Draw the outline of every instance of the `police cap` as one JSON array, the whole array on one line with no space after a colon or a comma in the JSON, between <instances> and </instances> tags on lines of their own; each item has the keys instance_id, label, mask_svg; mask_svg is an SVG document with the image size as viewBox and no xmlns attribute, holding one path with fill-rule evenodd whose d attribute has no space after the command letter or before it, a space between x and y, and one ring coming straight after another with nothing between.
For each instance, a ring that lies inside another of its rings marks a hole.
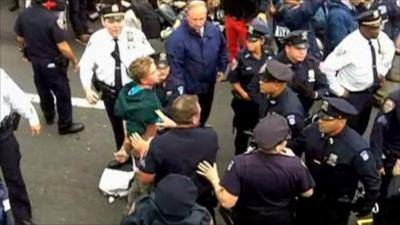
<instances>
[{"instance_id":1,"label":"police cap","mask_svg":"<svg viewBox=\"0 0 400 225\"><path fill-rule=\"evenodd\" d=\"M156 61L157 67L162 68L164 68L168 66L169 65L168 63L167 54L165 52L161 52L161 54L160 52L156 58Z\"/></svg>"},{"instance_id":2,"label":"police cap","mask_svg":"<svg viewBox=\"0 0 400 225\"><path fill-rule=\"evenodd\" d=\"M278 61L273 59L271 59L266 62L260 69L260 73L262 81L263 80L268 80L269 77L272 77L277 80L283 82L291 82L294 75L294 73L289 66Z\"/></svg>"},{"instance_id":3,"label":"police cap","mask_svg":"<svg viewBox=\"0 0 400 225\"><path fill-rule=\"evenodd\" d=\"M104 6L100 11L103 18L108 18L112 17L117 18L123 18L125 14L125 8L120 4L116 3L114 4L108 4L104 5Z\"/></svg>"},{"instance_id":4,"label":"police cap","mask_svg":"<svg viewBox=\"0 0 400 225\"><path fill-rule=\"evenodd\" d=\"M381 26L381 23L382 19L380 14L378 10L369 10L360 14L357 18L360 26L379 27Z\"/></svg>"},{"instance_id":5,"label":"police cap","mask_svg":"<svg viewBox=\"0 0 400 225\"><path fill-rule=\"evenodd\" d=\"M271 113L259 121L253 131L254 135L254 139L258 147L264 149L271 149L276 145L290 137L291 131L286 119L280 115L275 113Z\"/></svg>"},{"instance_id":6,"label":"police cap","mask_svg":"<svg viewBox=\"0 0 400 225\"><path fill-rule=\"evenodd\" d=\"M358 114L358 113L355 107L347 101L342 98L332 97L324 97L322 101L321 110L320 108L319 117L322 118L330 117L337 118L341 118L345 117L345 118L349 116Z\"/></svg>"},{"instance_id":7,"label":"police cap","mask_svg":"<svg viewBox=\"0 0 400 225\"><path fill-rule=\"evenodd\" d=\"M256 41L261 38L267 36L269 32L268 24L265 22L257 18L256 18L252 20L248 27L248 40L251 41Z\"/></svg>"},{"instance_id":8,"label":"police cap","mask_svg":"<svg viewBox=\"0 0 400 225\"><path fill-rule=\"evenodd\" d=\"M287 45L295 46L295 47L304 49L308 48L308 32L304 30L297 30L289 33L284 39L284 43Z\"/></svg>"},{"instance_id":9,"label":"police cap","mask_svg":"<svg viewBox=\"0 0 400 225\"><path fill-rule=\"evenodd\" d=\"M169 174L160 181L159 182L154 190L154 195L156 204L165 215L182 217L187 216L192 208L195 204L198 196L198 191L196 187L191 180L191 179L183 175L177 174Z\"/></svg>"}]
</instances>

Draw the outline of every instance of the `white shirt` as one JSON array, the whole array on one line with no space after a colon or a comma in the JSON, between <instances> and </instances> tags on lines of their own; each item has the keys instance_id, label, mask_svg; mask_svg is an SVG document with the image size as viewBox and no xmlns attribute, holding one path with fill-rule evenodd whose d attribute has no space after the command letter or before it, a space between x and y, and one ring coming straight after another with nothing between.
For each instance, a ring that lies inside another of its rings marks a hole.
<instances>
[{"instance_id":1,"label":"white shirt","mask_svg":"<svg viewBox=\"0 0 400 225\"><path fill-rule=\"evenodd\" d=\"M94 33L91 37L88 43L80 61L80 77L84 89L90 88L94 69L99 80L111 86L114 86L115 78L115 60L111 55L115 48L115 43L112 37L107 30L103 28ZM120 53L122 82L123 85L131 81L131 80L127 75L127 71L132 62L139 57L150 55L155 52L143 33L139 30L129 27L129 28L125 26L118 38L118 44Z\"/></svg>"},{"instance_id":2,"label":"white shirt","mask_svg":"<svg viewBox=\"0 0 400 225\"><path fill-rule=\"evenodd\" d=\"M0 121L2 121L5 117L9 115L13 112L17 112L18 113L25 118L29 120L30 127L31 126L39 125L39 119L35 109L25 94L9 76L1 67L0 70Z\"/></svg>"},{"instance_id":3,"label":"white shirt","mask_svg":"<svg viewBox=\"0 0 400 225\"><path fill-rule=\"evenodd\" d=\"M321 71L326 74L331 91L338 96L343 96L346 90L353 92L363 91L372 86L373 82L372 56L370 47L367 39L363 37L358 29L344 38L320 66ZM383 32L380 32L377 39L370 39L374 48L376 57L377 71L379 76L386 76L392 65L392 61L395 53L395 49L393 41Z\"/></svg>"}]
</instances>

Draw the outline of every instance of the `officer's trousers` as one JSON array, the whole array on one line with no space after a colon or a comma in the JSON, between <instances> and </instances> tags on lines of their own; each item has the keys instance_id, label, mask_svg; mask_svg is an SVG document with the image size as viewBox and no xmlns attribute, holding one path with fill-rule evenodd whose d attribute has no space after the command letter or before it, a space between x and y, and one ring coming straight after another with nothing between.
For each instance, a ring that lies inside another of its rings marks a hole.
<instances>
[{"instance_id":1,"label":"officer's trousers","mask_svg":"<svg viewBox=\"0 0 400 225\"><path fill-rule=\"evenodd\" d=\"M386 173L382 178L382 181L380 195L378 202L379 209L377 214L374 214L374 225L391 225L399 223L400 219L400 198L396 197L389 199L387 197L389 184L393 176L391 171L392 171L396 158L389 157L384 161L384 165Z\"/></svg>"},{"instance_id":2,"label":"officer's trousers","mask_svg":"<svg viewBox=\"0 0 400 225\"><path fill-rule=\"evenodd\" d=\"M235 143L234 141L235 147L235 155L243 153L246 151L250 141L250 135L246 132L251 132L257 123L259 116L259 112L258 105L251 101L242 100L234 97L231 103L231 106L234 112L233 126L236 130Z\"/></svg>"},{"instance_id":3,"label":"officer's trousers","mask_svg":"<svg viewBox=\"0 0 400 225\"><path fill-rule=\"evenodd\" d=\"M351 92L347 99L357 110L358 114L354 116L350 116L347 124L361 135L364 133L368 125L373 104L373 92L369 90L361 92Z\"/></svg>"},{"instance_id":4,"label":"officer's trousers","mask_svg":"<svg viewBox=\"0 0 400 225\"><path fill-rule=\"evenodd\" d=\"M348 222L351 210L351 204L349 203L338 202L337 200L329 199L322 199L315 197L309 198L299 198L296 207L296 225L348 225Z\"/></svg>"},{"instance_id":5,"label":"officer's trousers","mask_svg":"<svg viewBox=\"0 0 400 225\"><path fill-rule=\"evenodd\" d=\"M200 123L201 125L205 125L208 119L211 112L212 105L214 96L215 84L212 84L207 91L208 92L197 94L199 102L199 104L201 108Z\"/></svg>"},{"instance_id":6,"label":"officer's trousers","mask_svg":"<svg viewBox=\"0 0 400 225\"><path fill-rule=\"evenodd\" d=\"M56 98L57 112L59 117L58 124L59 128L64 128L70 126L72 123L72 114L71 93L69 84L69 80L66 72L67 68L60 68L56 66L51 60L41 60L39 61L32 61L32 65L34 74L34 82L38 93L40 98L40 105L44 115L47 121L54 119L55 115L55 107L53 93Z\"/></svg>"},{"instance_id":7,"label":"officer's trousers","mask_svg":"<svg viewBox=\"0 0 400 225\"><path fill-rule=\"evenodd\" d=\"M2 133L0 133L0 165L4 178L6 184L9 192L9 197L11 205L12 210L17 224L24 220L31 220L32 216L30 203L25 185L20 169L20 165L21 155L19 149L19 145L13 133L5 136L7 137L2 137Z\"/></svg>"},{"instance_id":8,"label":"officer's trousers","mask_svg":"<svg viewBox=\"0 0 400 225\"><path fill-rule=\"evenodd\" d=\"M113 130L114 138L117 150L119 150L122 146L125 137L123 125L123 120L115 115L114 110L116 99L115 97L105 97L107 98L103 98L103 100L107 114ZM103 97L105 96L103 93Z\"/></svg>"},{"instance_id":9,"label":"officer's trousers","mask_svg":"<svg viewBox=\"0 0 400 225\"><path fill-rule=\"evenodd\" d=\"M69 15L71 23L73 30L76 35L81 35L87 32L88 31L87 18L87 12L86 8L87 2L86 0L69 0Z\"/></svg>"}]
</instances>

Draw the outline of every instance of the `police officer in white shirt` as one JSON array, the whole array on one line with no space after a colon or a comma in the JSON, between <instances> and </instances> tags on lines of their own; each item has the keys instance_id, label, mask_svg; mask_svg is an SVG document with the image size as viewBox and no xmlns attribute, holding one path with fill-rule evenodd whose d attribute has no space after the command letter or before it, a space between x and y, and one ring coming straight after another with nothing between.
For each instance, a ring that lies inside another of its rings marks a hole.
<instances>
[{"instance_id":1,"label":"police officer in white shirt","mask_svg":"<svg viewBox=\"0 0 400 225\"><path fill-rule=\"evenodd\" d=\"M378 10L369 10L359 15L358 20L359 28L345 37L320 66L322 71L327 75L328 82L331 90L335 95L346 98L350 103L354 105L359 113L359 116L351 116L348 122L349 126L356 130L359 134L363 134L367 127L372 106L373 100L373 93L378 88L391 67L395 51L394 43L385 33L380 30L381 24L381 17Z\"/></svg>"},{"instance_id":2,"label":"police officer in white shirt","mask_svg":"<svg viewBox=\"0 0 400 225\"><path fill-rule=\"evenodd\" d=\"M20 169L20 164L21 154L19 150L19 145L13 133L18 125L19 115L20 115L29 120L30 127L32 135L36 135L39 134L40 128L40 123L36 112L33 106L23 92L6 73L1 67L0 70L0 165L9 193L9 197L12 209L15 219L17 225L22 224L27 225L32 224L32 219L31 206Z\"/></svg>"},{"instance_id":3,"label":"police officer in white shirt","mask_svg":"<svg viewBox=\"0 0 400 225\"><path fill-rule=\"evenodd\" d=\"M114 109L115 101L119 91L123 85L131 81L127 75L129 65L138 57L150 55L154 53L153 49L142 32L132 27L124 26L124 8L119 4L106 5L101 11L102 15L101 20L104 28L99 30L92 35L87 45L80 62L80 76L82 84L86 94L87 101L93 105L101 98L104 102L108 117L112 126L117 149L120 149L124 140L124 132L122 120L114 115Z\"/></svg>"}]
</instances>

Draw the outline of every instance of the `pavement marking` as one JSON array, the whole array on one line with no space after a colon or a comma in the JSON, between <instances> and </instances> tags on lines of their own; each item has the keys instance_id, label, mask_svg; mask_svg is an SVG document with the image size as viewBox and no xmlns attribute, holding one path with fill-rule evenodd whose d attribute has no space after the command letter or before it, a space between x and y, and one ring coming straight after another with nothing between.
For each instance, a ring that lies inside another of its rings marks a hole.
<instances>
[{"instance_id":1,"label":"pavement marking","mask_svg":"<svg viewBox=\"0 0 400 225\"><path fill-rule=\"evenodd\" d=\"M103 103L104 102L100 100L95 104L89 104L85 98L81 98L73 97L71 98L72 106L75 107L86 108L90 108L104 110L105 108ZM26 94L31 102L38 103L40 103L40 100L38 95L36 94L26 93Z\"/></svg>"}]
</instances>

